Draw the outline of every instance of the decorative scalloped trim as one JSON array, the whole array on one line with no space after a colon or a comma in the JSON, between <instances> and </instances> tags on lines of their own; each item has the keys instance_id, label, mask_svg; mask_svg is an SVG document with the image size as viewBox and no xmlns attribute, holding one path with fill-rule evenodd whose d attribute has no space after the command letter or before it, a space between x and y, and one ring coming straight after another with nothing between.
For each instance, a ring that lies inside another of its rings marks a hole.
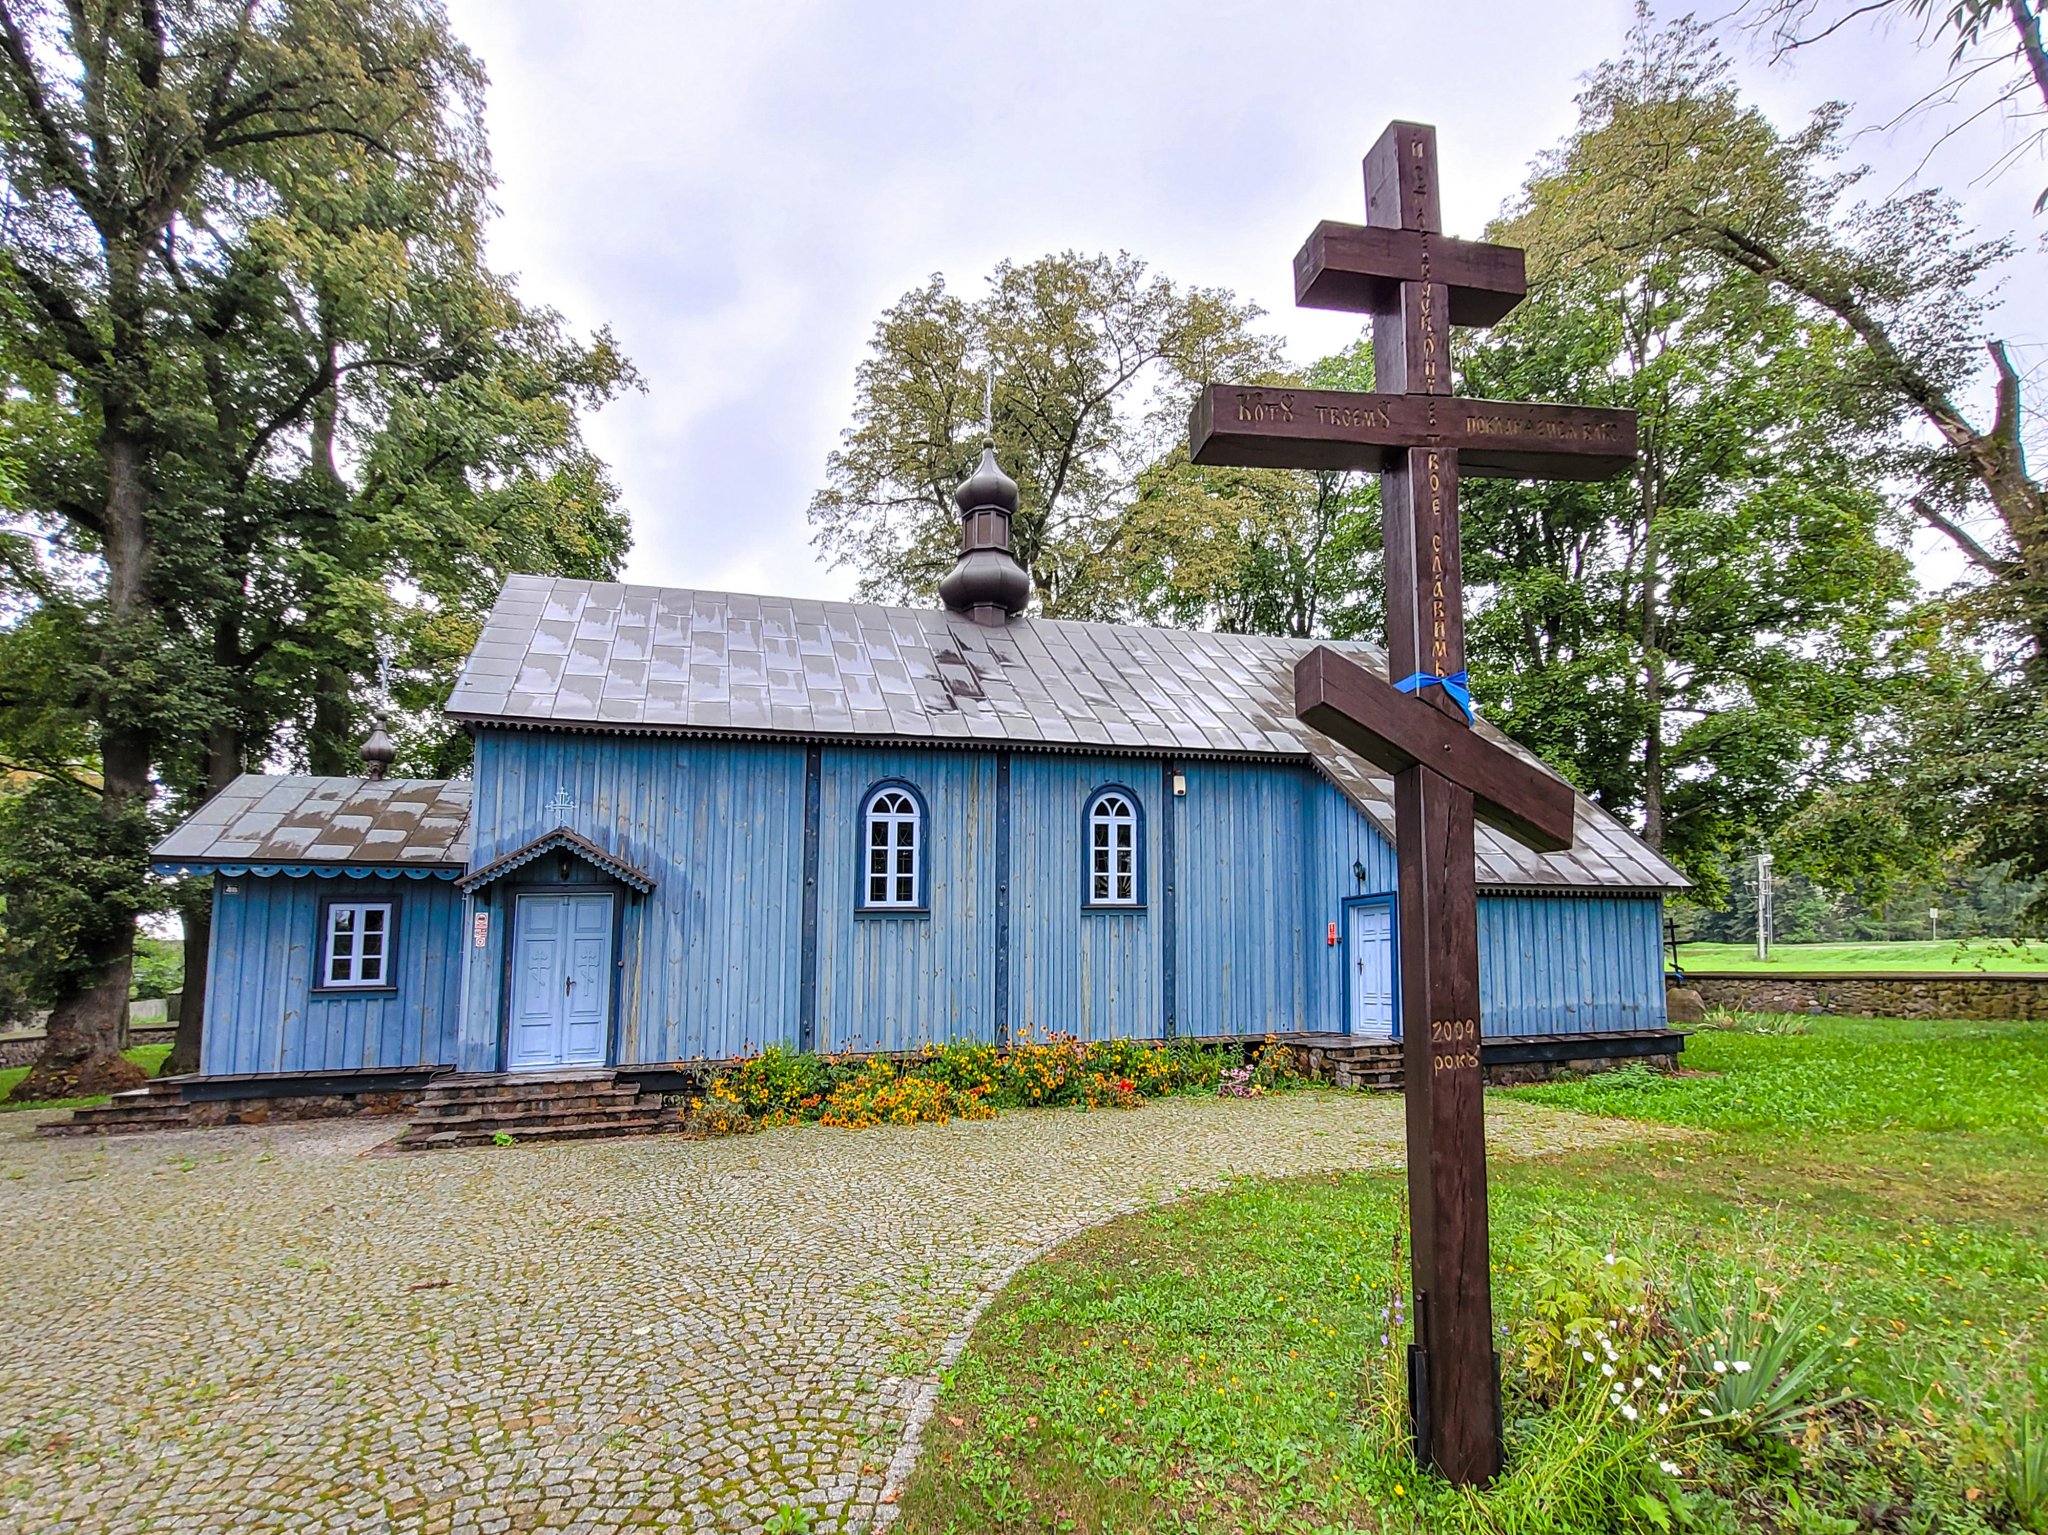
<instances>
[{"instance_id":1,"label":"decorative scalloped trim","mask_svg":"<svg viewBox=\"0 0 2048 1535\"><path fill-rule=\"evenodd\" d=\"M340 877L455 881L461 877L461 868L410 868L379 866L257 863L158 862L152 864L153 873L170 876L191 876L215 874L233 877L314 877L329 879Z\"/></svg>"}]
</instances>

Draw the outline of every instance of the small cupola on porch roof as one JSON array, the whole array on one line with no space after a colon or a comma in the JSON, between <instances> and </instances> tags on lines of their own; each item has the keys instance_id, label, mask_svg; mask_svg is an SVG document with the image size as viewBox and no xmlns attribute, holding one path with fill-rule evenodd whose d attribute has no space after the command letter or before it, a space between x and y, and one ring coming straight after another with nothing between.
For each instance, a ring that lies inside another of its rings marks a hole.
<instances>
[{"instance_id":1,"label":"small cupola on porch roof","mask_svg":"<svg viewBox=\"0 0 2048 1535\"><path fill-rule=\"evenodd\" d=\"M553 853L576 859L625 886L636 895L645 896L653 891L656 883L650 875L566 827L559 827L489 862L458 881L458 888L465 893L477 892L509 874Z\"/></svg>"}]
</instances>

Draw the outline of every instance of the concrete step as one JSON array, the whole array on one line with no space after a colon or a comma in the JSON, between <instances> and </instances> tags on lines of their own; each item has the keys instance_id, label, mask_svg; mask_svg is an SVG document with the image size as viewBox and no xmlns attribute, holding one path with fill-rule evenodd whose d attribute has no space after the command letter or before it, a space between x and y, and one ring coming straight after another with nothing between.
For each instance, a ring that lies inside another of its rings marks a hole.
<instances>
[{"instance_id":1,"label":"concrete step","mask_svg":"<svg viewBox=\"0 0 2048 1535\"><path fill-rule=\"evenodd\" d=\"M501 1129L517 1133L522 1130L581 1125L600 1126L658 1119L663 1111L658 1103L634 1105L623 1105L603 1110L568 1113L553 1113L537 1108L523 1112L504 1112L443 1116L412 1120L412 1128L424 1134L447 1130L491 1133Z\"/></svg>"},{"instance_id":2,"label":"concrete step","mask_svg":"<svg viewBox=\"0 0 2048 1535\"><path fill-rule=\"evenodd\" d=\"M523 1082L498 1080L450 1083L446 1078L438 1079L428 1087L422 1097L422 1104L441 1103L480 1103L498 1101L520 1101L548 1097L570 1097L613 1094L633 1095L639 1090L636 1084L618 1082L608 1075L603 1077L581 1077L569 1079L541 1079Z\"/></svg>"},{"instance_id":3,"label":"concrete step","mask_svg":"<svg viewBox=\"0 0 2048 1535\"><path fill-rule=\"evenodd\" d=\"M74 1108L68 1120L38 1126L38 1134L46 1136L141 1133L146 1131L192 1128L196 1123L190 1106L183 1099L181 1086L175 1082L150 1082L143 1087L114 1094L107 1103Z\"/></svg>"},{"instance_id":4,"label":"concrete step","mask_svg":"<svg viewBox=\"0 0 2048 1535\"><path fill-rule=\"evenodd\" d=\"M523 1113L543 1110L560 1113L601 1112L642 1102L638 1089L623 1088L592 1092L528 1095L516 1098L498 1097L437 1097L429 1094L415 1106L415 1117L424 1120L498 1113Z\"/></svg>"},{"instance_id":5,"label":"concrete step","mask_svg":"<svg viewBox=\"0 0 2048 1535\"><path fill-rule=\"evenodd\" d=\"M573 1124L504 1130L519 1144L595 1138L617 1138L656 1134L667 1127L658 1115L647 1119L607 1124ZM394 1144L395 1150L418 1151L494 1145L497 1131L478 1128L421 1130L413 1126Z\"/></svg>"}]
</instances>

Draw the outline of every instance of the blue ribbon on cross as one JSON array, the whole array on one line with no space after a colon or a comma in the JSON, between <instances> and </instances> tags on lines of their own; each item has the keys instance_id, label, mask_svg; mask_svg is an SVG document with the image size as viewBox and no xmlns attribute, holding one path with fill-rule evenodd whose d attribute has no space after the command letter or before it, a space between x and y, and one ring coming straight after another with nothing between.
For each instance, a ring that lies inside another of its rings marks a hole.
<instances>
[{"instance_id":1,"label":"blue ribbon on cross","mask_svg":"<svg viewBox=\"0 0 2048 1535\"><path fill-rule=\"evenodd\" d=\"M1414 693L1431 686L1440 686L1461 709L1469 725L1476 722L1471 700L1469 674L1465 669L1446 675L1418 672L1393 684L1397 690L1406 693Z\"/></svg>"}]
</instances>

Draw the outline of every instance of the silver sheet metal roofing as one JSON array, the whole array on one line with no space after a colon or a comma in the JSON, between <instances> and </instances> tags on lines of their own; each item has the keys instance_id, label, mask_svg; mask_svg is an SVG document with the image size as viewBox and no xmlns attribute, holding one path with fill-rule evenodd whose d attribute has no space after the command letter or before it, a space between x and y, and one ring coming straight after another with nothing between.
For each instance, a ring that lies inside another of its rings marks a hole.
<instances>
[{"instance_id":1,"label":"silver sheet metal roofing","mask_svg":"<svg viewBox=\"0 0 2048 1535\"><path fill-rule=\"evenodd\" d=\"M345 865L425 869L466 868L470 856L471 784L466 780L416 780L248 774L227 786L152 851L157 864Z\"/></svg>"},{"instance_id":2,"label":"silver sheet metal roofing","mask_svg":"<svg viewBox=\"0 0 2048 1535\"><path fill-rule=\"evenodd\" d=\"M1392 838L1392 781L1292 714L1293 664L1318 641L1029 618L991 629L946 612L516 575L506 584L446 706L467 723L589 731L872 741L1197 757L1282 758L1310 762ZM1684 886L1684 876L1608 814L1580 796L1574 849L1545 856L1479 827L1477 877L1490 886L1665 889ZM1337 647L1384 673L1384 655L1369 645L1344 642Z\"/></svg>"}]
</instances>

